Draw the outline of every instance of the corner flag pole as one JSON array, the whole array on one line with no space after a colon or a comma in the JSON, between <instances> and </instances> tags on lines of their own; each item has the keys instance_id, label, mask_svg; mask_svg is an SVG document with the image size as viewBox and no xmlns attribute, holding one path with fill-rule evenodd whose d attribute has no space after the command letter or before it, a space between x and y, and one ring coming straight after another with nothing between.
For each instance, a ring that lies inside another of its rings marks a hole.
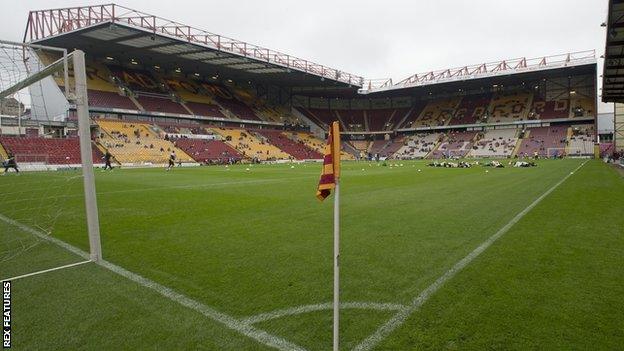
<instances>
[{"instance_id":1,"label":"corner flag pole","mask_svg":"<svg viewBox=\"0 0 624 351\"><path fill-rule=\"evenodd\" d=\"M334 284L333 315L333 351L339 351L339 306L340 302L339 293L340 292L339 287L340 280L339 279L339 260L340 256L339 252L340 244L340 229L339 225L340 219L340 182L338 178L335 181L334 208Z\"/></svg>"},{"instance_id":2,"label":"corner flag pole","mask_svg":"<svg viewBox=\"0 0 624 351\"><path fill-rule=\"evenodd\" d=\"M333 351L339 351L339 321L340 299L340 281L339 277L340 255L339 249L340 249L340 181L340 132L338 122L333 122L332 129L332 157L335 182L334 207L334 272L333 327Z\"/></svg>"},{"instance_id":3,"label":"corner flag pole","mask_svg":"<svg viewBox=\"0 0 624 351\"><path fill-rule=\"evenodd\" d=\"M338 122L334 121L329 130L328 138L324 153L323 165L316 194L317 199L321 201L325 199L331 194L331 190L335 190L334 199L334 255L333 259L334 271L333 312L333 351L339 351L339 310L340 306L339 291L339 267L340 263L339 246L340 201L339 197L340 161L340 132Z\"/></svg>"}]
</instances>

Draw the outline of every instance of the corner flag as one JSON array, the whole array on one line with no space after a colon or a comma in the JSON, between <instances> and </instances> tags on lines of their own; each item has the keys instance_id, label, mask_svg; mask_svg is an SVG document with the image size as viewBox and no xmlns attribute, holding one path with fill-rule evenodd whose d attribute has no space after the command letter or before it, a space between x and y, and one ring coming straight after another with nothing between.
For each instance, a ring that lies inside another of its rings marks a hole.
<instances>
[{"instance_id":1,"label":"corner flag","mask_svg":"<svg viewBox=\"0 0 624 351\"><path fill-rule=\"evenodd\" d=\"M339 351L339 258L339 228L340 212L339 201L340 187L339 189L340 171L340 138L339 123L334 121L330 128L326 147L325 148L323 166L316 195L321 202L330 195L332 189L335 191L334 198L334 256L333 260L334 268L333 315L333 351Z\"/></svg>"},{"instance_id":2,"label":"corner flag","mask_svg":"<svg viewBox=\"0 0 624 351\"><path fill-rule=\"evenodd\" d=\"M320 178L316 195L319 200L322 201L330 195L332 189L335 189L337 181L340 175L340 141L339 126L338 122L334 121L330 128L327 142L324 153L323 167Z\"/></svg>"}]
</instances>

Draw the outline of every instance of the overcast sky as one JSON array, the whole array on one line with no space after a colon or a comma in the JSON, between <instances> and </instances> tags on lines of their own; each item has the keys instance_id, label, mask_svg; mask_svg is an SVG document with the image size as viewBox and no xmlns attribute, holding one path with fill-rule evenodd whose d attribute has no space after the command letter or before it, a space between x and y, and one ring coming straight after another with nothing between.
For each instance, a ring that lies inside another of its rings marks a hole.
<instances>
[{"instance_id":1,"label":"overcast sky","mask_svg":"<svg viewBox=\"0 0 624 351\"><path fill-rule=\"evenodd\" d=\"M598 57L604 52L605 32L599 25L607 19L607 0L432 0L393 1L318 0L312 1L278 0L255 1L251 0L214 1L210 0L122 0L117 4L177 21L213 32L277 50L368 78L392 78L397 81L417 72L519 57L529 58L583 50L596 49ZM107 1L73 0L60 1L38 0L3 0L0 10L0 38L21 41L24 31L29 10L103 3ZM601 105L599 111L609 110L610 106ZM602 61L597 68L602 71Z\"/></svg>"}]
</instances>

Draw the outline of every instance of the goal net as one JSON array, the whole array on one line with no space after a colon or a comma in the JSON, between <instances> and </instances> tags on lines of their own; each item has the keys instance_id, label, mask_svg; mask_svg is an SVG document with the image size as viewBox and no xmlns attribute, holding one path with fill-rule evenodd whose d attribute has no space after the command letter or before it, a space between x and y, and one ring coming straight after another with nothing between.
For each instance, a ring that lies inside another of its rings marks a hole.
<instances>
[{"instance_id":1,"label":"goal net","mask_svg":"<svg viewBox=\"0 0 624 351\"><path fill-rule=\"evenodd\" d=\"M92 163L94 152L91 144L84 62L84 55L81 51L68 52L62 49L4 41L0 41L0 160L2 164L0 171L0 266L0 279L13 278L87 259L100 260L99 234ZM82 258L70 253L59 246L62 241L76 247L90 254ZM68 120L71 105L74 110L78 120Z\"/></svg>"},{"instance_id":2,"label":"goal net","mask_svg":"<svg viewBox=\"0 0 624 351\"><path fill-rule=\"evenodd\" d=\"M566 149L564 148L547 148L547 151L546 156L549 158L557 158L566 156Z\"/></svg>"}]
</instances>

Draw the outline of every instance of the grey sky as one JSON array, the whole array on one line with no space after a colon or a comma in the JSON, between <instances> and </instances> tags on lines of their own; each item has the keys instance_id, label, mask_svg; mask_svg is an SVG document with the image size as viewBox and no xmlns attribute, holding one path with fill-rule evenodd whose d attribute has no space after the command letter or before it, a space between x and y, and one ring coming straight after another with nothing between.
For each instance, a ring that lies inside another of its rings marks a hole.
<instances>
[{"instance_id":1,"label":"grey sky","mask_svg":"<svg viewBox=\"0 0 624 351\"><path fill-rule=\"evenodd\" d=\"M319 0L311 1L276 0L264 1L242 0L221 1L179 0L124 0L118 4L194 26L203 29L291 54L368 78L385 78L402 79L414 73L502 59L521 57L535 57L596 48L598 57L604 52L605 33L599 24L606 20L608 0L432 0L392 1ZM60 1L33 0L5 1L0 12L0 38L21 41L29 10L103 3L107 1L74 0ZM601 105L599 111L609 110L611 106ZM603 64L599 61L599 72Z\"/></svg>"}]
</instances>

